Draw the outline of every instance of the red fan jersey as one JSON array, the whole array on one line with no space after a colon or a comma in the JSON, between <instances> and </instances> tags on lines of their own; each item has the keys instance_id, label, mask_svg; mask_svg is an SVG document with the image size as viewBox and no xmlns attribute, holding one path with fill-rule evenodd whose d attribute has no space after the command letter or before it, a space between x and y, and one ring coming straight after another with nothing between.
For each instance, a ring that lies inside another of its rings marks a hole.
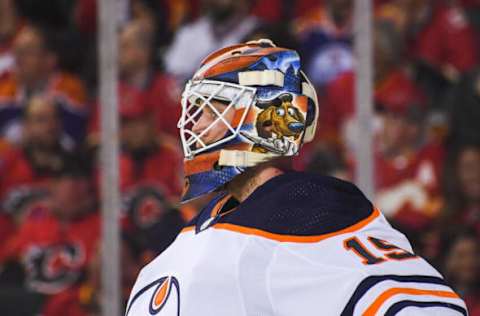
<instances>
[{"instance_id":1,"label":"red fan jersey","mask_svg":"<svg viewBox=\"0 0 480 316\"><path fill-rule=\"evenodd\" d=\"M100 234L100 217L97 213L88 214L77 220L69 222L63 222L54 216L50 210L44 209L36 209L35 212L31 212L20 227L17 233L0 248L0 262L10 260L19 260L24 266L27 276L27 284L32 290L46 294L57 294L69 288L78 281L95 252Z\"/></svg>"},{"instance_id":2,"label":"red fan jersey","mask_svg":"<svg viewBox=\"0 0 480 316\"><path fill-rule=\"evenodd\" d=\"M60 316L64 315L75 316L89 316L86 310L81 306L82 297L81 289L76 287L65 291L49 299L45 304L43 308L42 315L47 316Z\"/></svg>"},{"instance_id":3,"label":"red fan jersey","mask_svg":"<svg viewBox=\"0 0 480 316\"><path fill-rule=\"evenodd\" d=\"M181 111L180 98L181 100L181 88L173 77L166 74L160 74L155 76L148 88L146 90L146 102L148 107L154 115L158 130L173 136L177 139L178 132L177 123L180 117Z\"/></svg>"},{"instance_id":4,"label":"red fan jersey","mask_svg":"<svg viewBox=\"0 0 480 316\"><path fill-rule=\"evenodd\" d=\"M415 230L421 229L430 224L432 219L437 216L442 204L440 197L440 180L444 156L444 149L439 145L433 144L429 144L413 152L390 159L377 152L375 156L376 204L381 207L386 216L393 219L398 223Z\"/></svg>"},{"instance_id":5,"label":"red fan jersey","mask_svg":"<svg viewBox=\"0 0 480 316\"><path fill-rule=\"evenodd\" d=\"M26 156L24 151L19 148L10 145L6 145L4 150L0 149L0 174L2 175L0 181L0 198L5 198L16 189L23 186L36 187L42 187L46 185L51 177L51 173L47 172L43 173L36 171Z\"/></svg>"},{"instance_id":6,"label":"red fan jersey","mask_svg":"<svg viewBox=\"0 0 480 316\"><path fill-rule=\"evenodd\" d=\"M5 240L9 239L14 234L15 230L15 226L11 219L6 215L4 214L0 214L0 240L4 241Z\"/></svg>"},{"instance_id":7,"label":"red fan jersey","mask_svg":"<svg viewBox=\"0 0 480 316\"><path fill-rule=\"evenodd\" d=\"M153 117L158 131L167 134L176 136L178 132L177 123L180 117L181 109L180 103L181 91L176 81L168 75L164 74L156 74L148 83L144 88L139 88L121 81L118 87L120 116L123 118L140 118L143 116L149 116ZM98 137L100 121L99 108L97 103L95 112L90 124L90 134Z\"/></svg>"},{"instance_id":8,"label":"red fan jersey","mask_svg":"<svg viewBox=\"0 0 480 316\"><path fill-rule=\"evenodd\" d=\"M168 196L179 196L182 188L182 173L181 164L182 160L178 151L174 148L168 145L160 145L153 151L145 156L141 159L136 159L128 152L122 152L119 158L120 170L120 188L122 192L126 192L131 188L143 184L158 187ZM101 174L101 169L96 169L97 187L99 183Z\"/></svg>"},{"instance_id":9,"label":"red fan jersey","mask_svg":"<svg viewBox=\"0 0 480 316\"><path fill-rule=\"evenodd\" d=\"M464 72L469 70L477 64L478 50L476 40L478 36L469 22L462 8L458 6L441 6L435 11L431 20L417 37L417 41L416 56L437 67L442 68L446 66L453 66L457 71Z\"/></svg>"}]
</instances>

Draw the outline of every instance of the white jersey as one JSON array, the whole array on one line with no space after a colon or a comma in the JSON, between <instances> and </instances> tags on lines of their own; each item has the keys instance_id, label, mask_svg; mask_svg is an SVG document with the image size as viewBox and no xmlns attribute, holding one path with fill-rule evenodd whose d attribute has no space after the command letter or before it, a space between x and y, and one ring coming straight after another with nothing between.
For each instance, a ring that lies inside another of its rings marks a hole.
<instances>
[{"instance_id":1,"label":"white jersey","mask_svg":"<svg viewBox=\"0 0 480 316\"><path fill-rule=\"evenodd\" d=\"M142 270L132 291L126 311L127 316L153 315L164 316L218 315L239 316L374 315L467 315L465 304L445 282L439 273L424 260L414 254L406 237L391 227L381 213L352 185L336 179L305 174L289 173L275 178L258 189L241 205L232 208L230 196L219 196L189 225L179 235L171 246Z\"/></svg>"}]
</instances>

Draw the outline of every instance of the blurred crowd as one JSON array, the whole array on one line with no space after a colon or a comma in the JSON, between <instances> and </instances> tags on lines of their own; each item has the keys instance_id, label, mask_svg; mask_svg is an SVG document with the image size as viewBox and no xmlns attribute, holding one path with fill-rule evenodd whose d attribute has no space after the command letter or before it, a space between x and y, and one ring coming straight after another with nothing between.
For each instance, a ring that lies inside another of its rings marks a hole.
<instances>
[{"instance_id":1,"label":"blurred crowd","mask_svg":"<svg viewBox=\"0 0 480 316\"><path fill-rule=\"evenodd\" d=\"M101 220L99 210L100 182L102 171L98 157L100 122L99 118L97 44L97 0L0 0L0 308L2 315L87 316L99 315L101 298L99 244ZM125 300L140 268L166 248L186 222L202 207L203 199L184 205L177 204L182 188L182 155L176 128L181 109L179 104L182 87L206 55L223 46L254 39L270 38L278 45L296 49L302 57L304 70L317 88L321 110L316 140L305 147L294 163L296 169L320 173L353 181L357 167L355 148L360 145L358 127L355 122L355 56L353 50L353 0L122 0L113 16L119 23L119 50L120 184L122 195L121 224L122 293ZM416 251L432 263L464 298L472 316L480 315L480 12L480 0L375 0L373 29L374 99L374 128L375 203L395 226L409 237Z\"/></svg>"}]
</instances>

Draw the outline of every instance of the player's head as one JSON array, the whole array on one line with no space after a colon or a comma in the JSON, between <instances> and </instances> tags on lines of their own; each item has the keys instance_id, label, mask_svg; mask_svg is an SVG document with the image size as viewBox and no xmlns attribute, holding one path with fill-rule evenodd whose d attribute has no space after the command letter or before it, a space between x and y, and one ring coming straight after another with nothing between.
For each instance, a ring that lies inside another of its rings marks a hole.
<instances>
[{"instance_id":1,"label":"player's head","mask_svg":"<svg viewBox=\"0 0 480 316\"><path fill-rule=\"evenodd\" d=\"M338 26L342 26L343 25L350 19L353 5L353 1L351 0L327 0L326 2L326 6L328 9L334 21Z\"/></svg>"},{"instance_id":2,"label":"player's head","mask_svg":"<svg viewBox=\"0 0 480 316\"><path fill-rule=\"evenodd\" d=\"M119 41L120 47L119 52L119 72L123 79L128 81L138 73L147 69L151 66L153 46L154 39L151 31L146 24L139 21L131 21L123 28L120 34Z\"/></svg>"},{"instance_id":3,"label":"player's head","mask_svg":"<svg viewBox=\"0 0 480 316\"><path fill-rule=\"evenodd\" d=\"M82 153L75 153L70 156L65 158L65 160L53 176L50 185L50 205L54 215L58 218L68 221L79 218L94 208L94 196L92 193L92 188L90 178L90 167L86 158Z\"/></svg>"},{"instance_id":4,"label":"player's head","mask_svg":"<svg viewBox=\"0 0 480 316\"><path fill-rule=\"evenodd\" d=\"M23 135L25 144L31 146L38 148L53 148L59 143L61 136L61 120L58 107L52 99L42 95L33 95L28 101L24 110L24 131Z\"/></svg>"},{"instance_id":5,"label":"player's head","mask_svg":"<svg viewBox=\"0 0 480 316\"><path fill-rule=\"evenodd\" d=\"M317 100L314 88L300 68L300 59L296 51L284 48L276 47L270 40L260 40L223 48L208 56L186 86L182 96L182 114L178 125L185 156L185 189L182 201L187 201L219 189L250 167L281 157L295 155L303 143L311 141L314 136L318 112Z\"/></svg>"},{"instance_id":6,"label":"player's head","mask_svg":"<svg viewBox=\"0 0 480 316\"><path fill-rule=\"evenodd\" d=\"M30 85L34 85L45 80L45 76L49 75L51 71L53 71L57 64L57 58L53 48L53 42L44 30L38 27L32 25L28 25L21 29L15 39L13 44L13 48L15 60L15 72L16 76L23 84Z\"/></svg>"}]
</instances>

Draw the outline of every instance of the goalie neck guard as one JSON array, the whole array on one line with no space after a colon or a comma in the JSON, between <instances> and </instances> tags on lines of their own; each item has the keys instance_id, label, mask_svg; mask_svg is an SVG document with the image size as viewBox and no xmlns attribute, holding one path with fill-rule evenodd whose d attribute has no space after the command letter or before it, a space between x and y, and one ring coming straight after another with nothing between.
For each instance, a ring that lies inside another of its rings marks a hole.
<instances>
[{"instance_id":1,"label":"goalie neck guard","mask_svg":"<svg viewBox=\"0 0 480 316\"><path fill-rule=\"evenodd\" d=\"M315 89L300 68L300 59L296 51L284 48L276 47L270 40L259 40L224 48L211 54L202 63L200 68L186 86L182 96L182 114L178 124L183 149L185 157L184 163L185 185L182 202L186 202L200 196L219 189L246 169L278 157L296 155L303 143L311 141L314 137L318 113L318 107Z\"/></svg>"}]
</instances>

